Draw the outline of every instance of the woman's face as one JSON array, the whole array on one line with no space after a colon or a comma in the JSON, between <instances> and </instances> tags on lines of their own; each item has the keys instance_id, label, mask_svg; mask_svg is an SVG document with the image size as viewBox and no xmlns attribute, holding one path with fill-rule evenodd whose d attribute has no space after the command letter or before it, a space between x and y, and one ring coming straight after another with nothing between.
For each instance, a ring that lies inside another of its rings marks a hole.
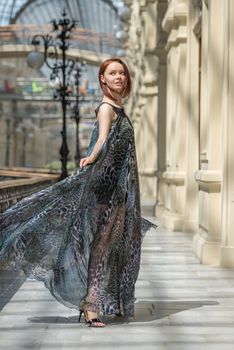
<instances>
[{"instance_id":1,"label":"woman's face","mask_svg":"<svg viewBox=\"0 0 234 350\"><path fill-rule=\"evenodd\" d=\"M121 63L117 62L111 62L107 67L103 75L101 75L101 81L106 84L107 87L116 92L120 94L121 94L124 89L126 85L126 76L123 65Z\"/></svg>"}]
</instances>

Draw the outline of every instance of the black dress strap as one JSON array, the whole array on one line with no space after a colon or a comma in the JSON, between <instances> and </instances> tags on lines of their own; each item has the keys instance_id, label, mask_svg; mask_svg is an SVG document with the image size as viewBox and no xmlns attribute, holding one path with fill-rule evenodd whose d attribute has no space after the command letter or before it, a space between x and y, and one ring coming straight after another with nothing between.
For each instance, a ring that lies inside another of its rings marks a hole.
<instances>
[{"instance_id":1,"label":"black dress strap","mask_svg":"<svg viewBox=\"0 0 234 350\"><path fill-rule=\"evenodd\" d=\"M109 104L113 108L115 112L118 111L123 110L123 108L115 106L112 104L108 102L104 101L103 102L102 101L96 109L95 110L97 116L99 109L101 105L105 104Z\"/></svg>"}]
</instances>

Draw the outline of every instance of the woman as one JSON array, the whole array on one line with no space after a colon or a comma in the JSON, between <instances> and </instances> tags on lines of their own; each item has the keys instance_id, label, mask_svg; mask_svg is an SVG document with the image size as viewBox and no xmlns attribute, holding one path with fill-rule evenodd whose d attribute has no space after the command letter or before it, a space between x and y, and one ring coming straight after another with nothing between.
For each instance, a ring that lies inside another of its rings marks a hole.
<instances>
[{"instance_id":1,"label":"woman","mask_svg":"<svg viewBox=\"0 0 234 350\"><path fill-rule=\"evenodd\" d=\"M113 314L134 317L134 289L139 269L141 242L144 233L154 225L140 217L140 207L139 188L133 126L122 108L123 99L129 95L131 88L130 74L125 63L120 58L111 58L101 64L99 72L99 82L104 94L103 100L96 110L97 117L86 157L80 160L80 168L74 175L24 199L0 215L0 261L7 266L22 268L26 275L42 281L58 301L71 308L79 308L84 315L86 323L93 327L102 327L106 325L99 320L99 314Z\"/></svg>"}]
</instances>

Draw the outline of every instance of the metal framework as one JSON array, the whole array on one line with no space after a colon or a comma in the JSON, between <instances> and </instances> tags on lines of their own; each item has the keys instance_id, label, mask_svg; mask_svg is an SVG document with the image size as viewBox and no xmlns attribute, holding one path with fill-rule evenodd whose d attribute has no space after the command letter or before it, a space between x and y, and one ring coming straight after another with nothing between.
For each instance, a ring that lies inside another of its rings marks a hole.
<instances>
[{"instance_id":1,"label":"metal framework","mask_svg":"<svg viewBox=\"0 0 234 350\"><path fill-rule=\"evenodd\" d=\"M9 41L13 38L18 39L18 43L29 44L26 40L28 35L34 25L41 26L41 29L55 18L59 18L62 11L65 10L69 18L77 20L79 25L79 34L83 28L83 33L82 37L77 37L78 32L74 32L74 38L72 38L72 47L83 50L87 50L97 53L105 53L114 57L121 47L121 43L115 38L114 26L120 24L120 20L117 13L117 9L113 4L113 0L23 0L0 0L0 26L13 25L9 30L16 28L14 35L9 35ZM30 24L31 28L26 28ZM29 29L28 34L26 29Z\"/></svg>"}]
</instances>

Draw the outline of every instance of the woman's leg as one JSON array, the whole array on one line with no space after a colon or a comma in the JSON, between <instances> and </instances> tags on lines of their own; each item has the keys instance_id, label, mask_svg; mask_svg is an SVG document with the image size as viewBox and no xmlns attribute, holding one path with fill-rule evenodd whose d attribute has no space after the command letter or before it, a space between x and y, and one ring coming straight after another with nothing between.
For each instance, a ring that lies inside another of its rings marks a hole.
<instances>
[{"instance_id":1,"label":"woman's leg","mask_svg":"<svg viewBox=\"0 0 234 350\"><path fill-rule=\"evenodd\" d=\"M108 302L106 288L112 276L110 276L111 266L108 265L111 264L110 254L113 254L113 250L118 249L115 245L119 244L122 236L124 224L124 208L111 208L103 205L99 210L99 219L97 232L94 241L93 240L89 264L88 281L88 292L82 304L82 310L87 311L90 317L97 315L100 310L100 306ZM119 276L115 277L119 279Z\"/></svg>"}]
</instances>

